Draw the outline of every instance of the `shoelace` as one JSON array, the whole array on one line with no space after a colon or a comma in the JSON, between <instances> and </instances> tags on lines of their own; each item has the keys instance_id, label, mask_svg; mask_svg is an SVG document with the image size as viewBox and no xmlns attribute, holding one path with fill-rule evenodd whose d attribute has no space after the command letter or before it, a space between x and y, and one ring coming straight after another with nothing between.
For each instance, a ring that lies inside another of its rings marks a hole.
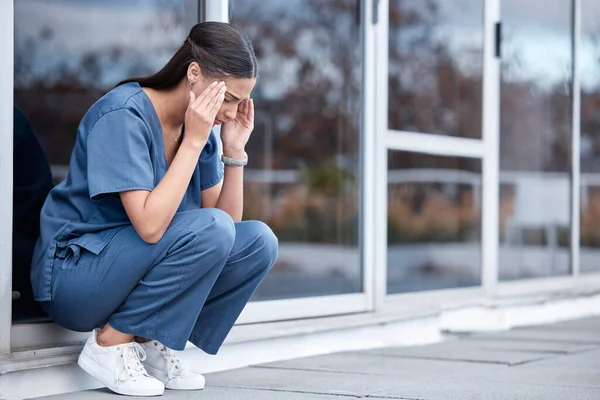
<instances>
[{"instance_id":1,"label":"shoelace","mask_svg":"<svg viewBox=\"0 0 600 400\"><path fill-rule=\"evenodd\" d=\"M148 376L147 372L141 362L145 360L147 356L147 354L139 343L133 342L117 347L117 351L119 352L123 362L120 368L117 369L117 379L123 382L131 379L135 379L141 376Z\"/></svg>"},{"instance_id":2,"label":"shoelace","mask_svg":"<svg viewBox=\"0 0 600 400\"><path fill-rule=\"evenodd\" d=\"M182 364L175 351L161 344L158 345L161 346L160 351L166 359L167 363L167 370L169 379L179 376L183 376L185 372L183 368Z\"/></svg>"}]
</instances>

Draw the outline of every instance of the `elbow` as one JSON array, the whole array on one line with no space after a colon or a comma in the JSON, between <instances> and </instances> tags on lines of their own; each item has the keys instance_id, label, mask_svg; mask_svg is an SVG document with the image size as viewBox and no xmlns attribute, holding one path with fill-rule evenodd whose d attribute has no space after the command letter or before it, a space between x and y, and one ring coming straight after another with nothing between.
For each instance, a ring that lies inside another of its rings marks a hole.
<instances>
[{"instance_id":1,"label":"elbow","mask_svg":"<svg viewBox=\"0 0 600 400\"><path fill-rule=\"evenodd\" d=\"M144 242L151 245L155 245L156 244L161 240L162 236L163 235L151 235L147 234L145 235L140 235L140 236Z\"/></svg>"},{"instance_id":2,"label":"elbow","mask_svg":"<svg viewBox=\"0 0 600 400\"><path fill-rule=\"evenodd\" d=\"M153 245L158 243L162 238L164 234L164 230L153 228L146 228L138 230L138 233L141 239L148 244Z\"/></svg>"}]
</instances>

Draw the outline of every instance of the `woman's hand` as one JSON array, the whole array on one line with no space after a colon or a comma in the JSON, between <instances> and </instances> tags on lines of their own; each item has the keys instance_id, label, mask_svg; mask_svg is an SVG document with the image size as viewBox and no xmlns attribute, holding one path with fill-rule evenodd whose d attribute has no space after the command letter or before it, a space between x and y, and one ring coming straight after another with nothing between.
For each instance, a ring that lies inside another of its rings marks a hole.
<instances>
[{"instance_id":1,"label":"woman's hand","mask_svg":"<svg viewBox=\"0 0 600 400\"><path fill-rule=\"evenodd\" d=\"M194 145L203 148L206 143L211 132L217 114L223 103L226 87L224 82L213 82L196 98L194 93L190 91L190 101L185 116L185 140Z\"/></svg>"},{"instance_id":2,"label":"woman's hand","mask_svg":"<svg viewBox=\"0 0 600 400\"><path fill-rule=\"evenodd\" d=\"M223 154L227 157L238 159L245 157L245 147L254 128L254 104L252 99L245 99L239 104L236 116L234 120L224 122L221 129L221 138L223 145Z\"/></svg>"}]
</instances>

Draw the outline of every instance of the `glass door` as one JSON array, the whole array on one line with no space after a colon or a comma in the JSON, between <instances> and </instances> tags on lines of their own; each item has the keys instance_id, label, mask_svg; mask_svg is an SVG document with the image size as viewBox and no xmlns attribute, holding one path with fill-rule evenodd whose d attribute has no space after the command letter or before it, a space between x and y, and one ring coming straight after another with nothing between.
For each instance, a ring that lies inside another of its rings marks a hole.
<instances>
[{"instance_id":1,"label":"glass door","mask_svg":"<svg viewBox=\"0 0 600 400\"><path fill-rule=\"evenodd\" d=\"M377 28L377 101L376 121L377 149L377 173L385 177L378 187L379 203L387 205L378 215L378 224L385 230L383 240L378 240L378 251L386 268L379 276L380 285L384 285L388 295L405 293L481 286L484 281L493 284L495 279L484 276L484 267L493 272L494 237L486 234L497 218L491 216L495 206L486 201L495 194L487 184L487 177L493 179L494 159L487 156L493 148L495 131L487 122L491 117L494 85L486 80L486 71L496 62L489 46L493 43L493 23L488 2L467 0L438 1L404 0L380 1L378 13L381 22Z\"/></svg>"},{"instance_id":2,"label":"glass door","mask_svg":"<svg viewBox=\"0 0 600 400\"><path fill-rule=\"evenodd\" d=\"M354 0L313 2L299 1L229 0L227 11L214 15L228 15L229 22L241 28L253 42L259 63L259 78L253 93L256 109L255 131L247 147L250 160L245 176L245 218L264 220L279 237L279 259L255 294L241 318L241 322L274 319L288 319L368 310L366 290L368 283L364 276L364 243L366 232L363 224L364 156L362 115L366 105L363 100L365 47L364 36L364 1Z\"/></svg>"},{"instance_id":3,"label":"glass door","mask_svg":"<svg viewBox=\"0 0 600 400\"><path fill-rule=\"evenodd\" d=\"M364 277L363 242L370 234L362 223L363 169L363 113L364 3L358 0L334 2L237 2L180 0L176 2L152 1L141 3L89 1L81 4L70 1L24 1L14 2L14 35L5 36L14 43L14 63L0 64L15 81L8 89L15 98L0 104L15 114L15 128L2 126L9 134L26 129L37 140L39 153L36 159L45 161L36 176L47 178L42 189L47 190L65 177L78 123L89 106L122 78L150 73L162 65L185 38L189 29L198 19L234 22L254 41L261 68L259 83L254 93L257 119L255 132L248 149L251 161L247 169L245 189L245 218L265 220L279 236L281 248L279 261L246 308L238 323L249 323L351 313L370 310L369 281ZM12 325L7 307L2 307L0 334L0 351L78 342L86 336L65 330L48 321L28 292L28 255L21 257L16 251L13 260L0 260L0 276L8 275L12 266L14 295L0 291L3 304L12 304ZM18 218L15 228L36 227L36 222ZM14 243L21 243L20 231L3 234ZM16 211L27 203L19 200L16 208L4 203L3 211ZM25 182L14 182L15 195ZM0 179L1 184L8 187L11 182ZM16 125L21 120L26 128Z\"/></svg>"},{"instance_id":4,"label":"glass door","mask_svg":"<svg viewBox=\"0 0 600 400\"><path fill-rule=\"evenodd\" d=\"M49 190L67 175L69 161L79 122L89 107L120 80L127 76L138 76L152 73L166 62L184 39L190 26L198 21L198 2L180 0L171 2L153 1L142 3L91 1L84 2L33 0L14 1L14 66L10 76L14 77L14 85L9 89L13 99L10 109L15 121L9 130L13 138L14 169L12 214L14 219L11 235L12 247L12 304L12 308L11 348L37 347L74 342L82 339L84 335L66 331L50 322L41 308L32 298L29 270L32 251L39 232L39 212Z\"/></svg>"},{"instance_id":5,"label":"glass door","mask_svg":"<svg viewBox=\"0 0 600 400\"><path fill-rule=\"evenodd\" d=\"M580 199L581 209L579 214L574 214L580 216L580 247L579 263L573 258L573 270L579 265L579 272L588 275L600 272L600 148L597 144L600 137L598 114L598 106L600 102L600 51L600 27L598 23L600 16L600 3L593 0L579 0L579 7L575 9L575 26L580 28L579 48L576 49L578 70L574 80L580 87L580 92L575 91L574 95L576 106L574 110L575 116L580 113L580 165L581 172L580 179L580 185L573 184L580 187ZM577 128L577 119L575 118L575 124Z\"/></svg>"},{"instance_id":6,"label":"glass door","mask_svg":"<svg viewBox=\"0 0 600 400\"><path fill-rule=\"evenodd\" d=\"M239 27L250 36L259 60L260 73L253 95L256 105L255 135L250 140L247 151L252 156L245 175L245 218L263 220L274 230L280 241L279 261L255 294L254 299L260 301L357 293L362 292L362 280L360 250L360 158L362 61L360 7L358 0L316 2L247 0L230 0L230 22Z\"/></svg>"},{"instance_id":7,"label":"glass door","mask_svg":"<svg viewBox=\"0 0 600 400\"><path fill-rule=\"evenodd\" d=\"M573 207L572 189L573 160L579 157L578 152L574 152L573 139L580 134L573 129L573 42L574 0L532 0L525 2L517 0L501 0L502 35L502 53L500 87L500 201L499 214L500 226L499 279L503 281L571 275L572 268L572 246L578 247L577 241L572 241Z\"/></svg>"}]
</instances>

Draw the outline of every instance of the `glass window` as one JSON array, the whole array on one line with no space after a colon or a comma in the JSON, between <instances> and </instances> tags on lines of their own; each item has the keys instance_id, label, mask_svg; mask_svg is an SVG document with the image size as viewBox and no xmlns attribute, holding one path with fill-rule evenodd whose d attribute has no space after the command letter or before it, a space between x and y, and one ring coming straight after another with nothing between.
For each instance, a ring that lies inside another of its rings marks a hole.
<instances>
[{"instance_id":1,"label":"glass window","mask_svg":"<svg viewBox=\"0 0 600 400\"><path fill-rule=\"evenodd\" d=\"M390 129L473 138L481 138L483 55L483 0L389 0L389 92L388 123Z\"/></svg>"},{"instance_id":2,"label":"glass window","mask_svg":"<svg viewBox=\"0 0 600 400\"><path fill-rule=\"evenodd\" d=\"M256 110L255 130L247 149L250 161L245 178L245 219L261 219L269 224L279 238L280 250L278 262L254 296L254 300L263 300L362 292L362 275L359 246L359 152L361 109L362 56L359 0L319 1L288 1L236 0L230 2L231 22L247 33L253 41L259 62L259 79L253 94Z\"/></svg>"},{"instance_id":3,"label":"glass window","mask_svg":"<svg viewBox=\"0 0 600 400\"><path fill-rule=\"evenodd\" d=\"M581 178L580 255L580 272L600 272L600 120L598 111L600 106L600 25L597 21L600 17L600 3L594 0L583 0L581 4L582 10L582 35L580 43L580 57L581 111L581 145L580 149L581 165Z\"/></svg>"},{"instance_id":4,"label":"glass window","mask_svg":"<svg viewBox=\"0 0 600 400\"><path fill-rule=\"evenodd\" d=\"M481 243L481 160L453 157L445 157L397 151L388 151L388 293L399 293L480 285Z\"/></svg>"},{"instance_id":5,"label":"glass window","mask_svg":"<svg viewBox=\"0 0 600 400\"><path fill-rule=\"evenodd\" d=\"M501 240L499 261L500 279L505 280L560 275L569 273L571 140L572 120L572 45L571 0L533 0L525 2L521 0L502 0L503 52L501 70L500 163L500 231Z\"/></svg>"},{"instance_id":6,"label":"glass window","mask_svg":"<svg viewBox=\"0 0 600 400\"><path fill-rule=\"evenodd\" d=\"M29 277L29 267L34 244L39 234L39 211L50 188L65 177L79 122L89 107L121 79L155 72L168 60L188 34L184 22L184 0L175 1L153 0L116 1L96 0L81 1L65 0L15 0L15 60L14 81L15 123L14 208L13 257L13 323L44 319L44 314L32 299Z\"/></svg>"}]
</instances>

